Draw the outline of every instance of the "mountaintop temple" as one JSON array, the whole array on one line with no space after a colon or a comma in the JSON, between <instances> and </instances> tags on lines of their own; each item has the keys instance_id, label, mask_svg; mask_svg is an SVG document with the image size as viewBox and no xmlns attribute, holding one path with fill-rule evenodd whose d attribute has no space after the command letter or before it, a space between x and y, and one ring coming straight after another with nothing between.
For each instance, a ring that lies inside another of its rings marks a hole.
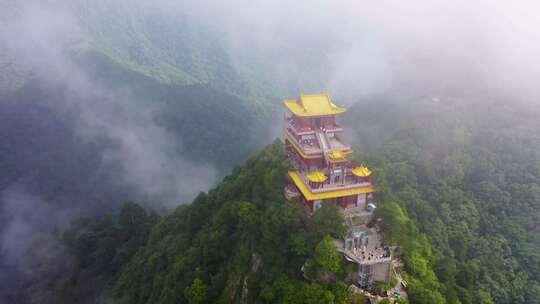
<instances>
[{"instance_id":1,"label":"mountaintop temple","mask_svg":"<svg viewBox=\"0 0 540 304\"><path fill-rule=\"evenodd\" d=\"M345 112L345 108L337 106L328 95L302 95L296 100L285 100L284 104L289 113L285 117L285 126L284 133L286 152L293 165L294 169L289 172L290 183L286 188L285 192L288 199L298 197L312 212L321 206L322 201L331 201L345 209L356 208L367 210L375 206L370 203L374 190L372 183L372 173L370 169L362 165L350 161L349 157L352 153L352 149L339 137L343 129L336 121L336 117Z\"/></svg>"}]
</instances>

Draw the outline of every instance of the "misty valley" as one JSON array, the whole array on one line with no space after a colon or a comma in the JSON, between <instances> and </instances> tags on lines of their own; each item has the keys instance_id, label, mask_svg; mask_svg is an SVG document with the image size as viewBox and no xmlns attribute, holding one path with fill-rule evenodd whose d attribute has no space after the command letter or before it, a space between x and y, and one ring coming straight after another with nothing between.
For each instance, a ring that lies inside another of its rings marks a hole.
<instances>
[{"instance_id":1,"label":"misty valley","mask_svg":"<svg viewBox=\"0 0 540 304\"><path fill-rule=\"evenodd\" d=\"M534 1L520 6L479 1L425 1L376 3L358 2L217 1L211 4L198 1L87 0L19 1L0 2L0 303L163 304L167 303L476 304L540 304L540 91L536 83L540 76L538 23L528 12L540 7Z\"/></svg>"}]
</instances>

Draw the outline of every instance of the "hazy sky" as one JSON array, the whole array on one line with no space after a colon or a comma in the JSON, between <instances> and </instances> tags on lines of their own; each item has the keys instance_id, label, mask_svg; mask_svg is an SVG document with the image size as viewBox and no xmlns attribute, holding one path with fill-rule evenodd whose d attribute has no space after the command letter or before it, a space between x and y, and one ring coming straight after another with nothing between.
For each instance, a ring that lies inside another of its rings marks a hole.
<instances>
[{"instance_id":1,"label":"hazy sky","mask_svg":"<svg viewBox=\"0 0 540 304\"><path fill-rule=\"evenodd\" d=\"M361 96L384 93L403 87L419 91L455 91L461 89L498 90L502 93L536 95L538 91L537 80L540 76L540 23L536 15L540 8L540 1L509 1L469 0L445 1L437 0L415 1L282 1L206 1L201 2L157 1L170 10L191 11L193 17L222 30L236 54L249 54L271 59L268 68L288 82L296 77L321 78L325 88L335 94L349 96Z\"/></svg>"},{"instance_id":2,"label":"hazy sky","mask_svg":"<svg viewBox=\"0 0 540 304\"><path fill-rule=\"evenodd\" d=\"M236 0L228 1L118 0L116 5L120 12L125 9L127 14L152 14L159 12L168 18L190 17L193 23L205 25L222 36L232 57L240 61L255 58L254 64L273 77L275 81L301 91L321 89L340 96L353 97L384 93L401 88L418 91L497 90L511 94L535 95L538 91L536 81L540 75L540 61L536 59L540 50L540 25L534 13L540 9L540 3L536 1L492 1L486 0L468 1L464 0L450 1L338 1L254 1ZM25 25L25 37L45 46L46 54L56 58L50 51L49 46L54 45L92 40L80 29L75 11L93 4L90 0L60 1L36 1L38 5L27 5L26 20L17 20ZM32 55L36 48L24 51L41 65L48 64ZM16 32L12 27L4 27L9 36ZM13 39L18 43L28 43L22 39Z\"/></svg>"}]
</instances>

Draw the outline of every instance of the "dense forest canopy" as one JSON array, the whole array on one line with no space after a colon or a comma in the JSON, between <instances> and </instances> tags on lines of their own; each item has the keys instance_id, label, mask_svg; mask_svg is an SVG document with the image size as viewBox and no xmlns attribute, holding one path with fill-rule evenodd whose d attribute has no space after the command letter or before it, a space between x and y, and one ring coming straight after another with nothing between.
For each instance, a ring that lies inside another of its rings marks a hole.
<instances>
[{"instance_id":1,"label":"dense forest canopy","mask_svg":"<svg viewBox=\"0 0 540 304\"><path fill-rule=\"evenodd\" d=\"M273 137L263 127L269 118L260 115L242 99L235 95L203 84L167 84L128 69L98 52L88 52L73 59L85 79L82 85L51 80L39 74L33 75L20 87L0 93L0 191L2 252L0 281L6 282L0 289L8 293L21 287L11 286L19 281L8 279L24 268L24 276L34 277L36 271L25 271L31 260L40 259L40 253L27 253L34 248L47 245L51 240L49 236L55 229L63 229L72 220L80 216L97 215L116 211L124 201L137 200L161 212L191 200L199 191L207 190L229 171L232 166L244 160L250 152L260 147Z\"/></svg>"},{"instance_id":2,"label":"dense forest canopy","mask_svg":"<svg viewBox=\"0 0 540 304\"><path fill-rule=\"evenodd\" d=\"M436 101L426 100L412 111L399 104L394 104L390 116L401 113L394 126L404 124L395 131L380 133L387 138L381 147L376 150L373 161L383 166L388 185L411 218L429 238L435 254L438 258L434 269L446 288L445 296L450 303L536 303L539 298L538 272L540 245L539 239L538 212L540 201L540 143L539 124L534 107L494 100L487 101L481 106L473 106L465 101L453 98L442 98ZM354 117L363 116L357 112Z\"/></svg>"},{"instance_id":3,"label":"dense forest canopy","mask_svg":"<svg viewBox=\"0 0 540 304\"><path fill-rule=\"evenodd\" d=\"M377 215L383 218L383 225L387 241L402 247L412 303L534 303L538 298L538 206L540 162L538 146L537 121L525 112L509 125L497 117L510 113L510 109L495 107L481 112L453 98L444 104L427 100L415 114L429 114L429 118L396 123L407 127L380 133L388 138L373 152L358 155L359 160L367 163L374 169L379 190ZM108 296L122 298L127 302L149 302L189 301L191 288L199 288L207 301L242 298L241 280L247 278L249 301L284 302L283 296L302 299L312 292L305 284L298 270L306 259L314 259L318 248L324 248L324 234L337 236L344 231L339 226L340 220L328 209L326 214L307 219L298 207L285 201L281 194L286 166L281 145L275 143L225 179L217 188L197 197L192 205L180 207L175 213L163 219L154 227L146 244L123 266L108 274ZM275 293L282 279L275 273L287 273L292 295ZM325 289L329 299L339 297L338 286L320 285L322 298ZM274 224L274 211L292 221L286 225L283 218ZM168 275L175 287L165 293ZM250 267L262 267L259 275L250 274ZM175 269L167 264L180 258ZM336 265L329 261L319 265ZM167 257L166 251L178 258ZM520 113L516 105L512 111ZM292 210L280 210L286 206ZM395 112L400 112L398 103Z\"/></svg>"},{"instance_id":4,"label":"dense forest canopy","mask_svg":"<svg viewBox=\"0 0 540 304\"><path fill-rule=\"evenodd\" d=\"M290 167L281 142L277 141L238 167L214 189L198 195L192 203L179 207L171 214L161 218L132 203L125 204L119 214L113 217L80 220L59 237L73 260L71 267L66 272L38 282L30 288L33 297L54 303L115 301L123 303L363 303L367 300L364 296L347 292L349 271L354 271L354 265L345 263L331 237L340 239L345 231L344 218L336 205L326 204L311 216L297 203L285 200L282 194L286 170ZM444 289L432 269L436 260L426 236L421 233L397 204L389 200L394 198L381 196L384 201L378 215L384 219L390 244L404 245L412 300L422 303L445 303L441 293ZM49 287L45 294L42 283Z\"/></svg>"}]
</instances>

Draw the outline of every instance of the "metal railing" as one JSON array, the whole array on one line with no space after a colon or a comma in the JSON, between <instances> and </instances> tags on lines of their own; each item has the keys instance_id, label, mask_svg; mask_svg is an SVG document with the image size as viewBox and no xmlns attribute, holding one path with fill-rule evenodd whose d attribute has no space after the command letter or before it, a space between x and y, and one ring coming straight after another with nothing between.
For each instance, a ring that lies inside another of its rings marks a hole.
<instances>
[{"instance_id":1,"label":"metal railing","mask_svg":"<svg viewBox=\"0 0 540 304\"><path fill-rule=\"evenodd\" d=\"M310 189L312 193L317 193L338 190L345 190L360 187L366 187L371 186L371 182L362 182L350 181L342 183L334 183L336 184L328 183L324 183L321 187L315 188L311 187L309 181L305 175L301 172L296 172L304 184Z\"/></svg>"}]
</instances>

